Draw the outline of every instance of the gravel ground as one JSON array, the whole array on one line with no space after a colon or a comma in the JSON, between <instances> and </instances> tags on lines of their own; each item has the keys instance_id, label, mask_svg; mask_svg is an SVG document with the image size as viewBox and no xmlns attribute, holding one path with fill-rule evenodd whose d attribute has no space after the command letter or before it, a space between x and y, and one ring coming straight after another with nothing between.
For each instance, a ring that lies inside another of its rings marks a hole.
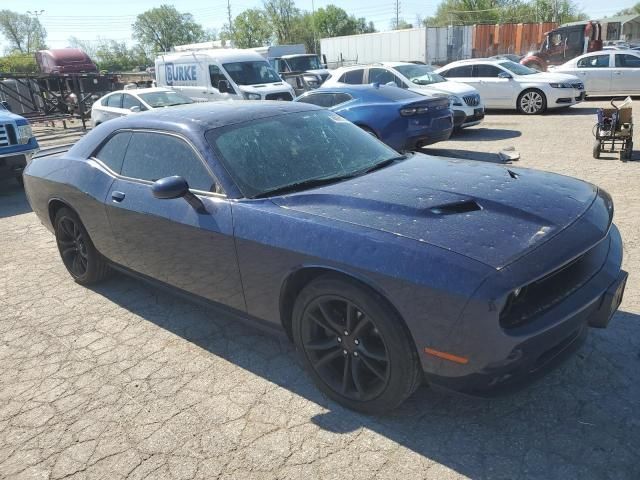
<instances>
[{"instance_id":1,"label":"gravel ground","mask_svg":"<svg viewBox=\"0 0 640 480\"><path fill-rule=\"evenodd\" d=\"M361 479L382 478L489 478L636 479L640 477L640 281L640 163L591 158L591 146L595 107L604 102L590 102L563 112L528 118L510 114L490 114L482 124L427 152L495 162L498 150L512 145L521 155L519 166L538 168L575 176L599 184L611 193L616 203L616 221L624 237L625 267L630 273L625 299L608 329L593 331L577 355L537 383L518 393L488 400L445 395L422 387L403 407L382 417L368 417L345 410L318 393L302 370L291 347L284 338L270 337L235 321L120 275L92 290L72 282L59 259L53 238L30 210L23 192L10 181L0 184L0 479L228 478L232 479L311 478ZM42 132L47 143L71 141L72 133Z\"/></svg>"}]
</instances>

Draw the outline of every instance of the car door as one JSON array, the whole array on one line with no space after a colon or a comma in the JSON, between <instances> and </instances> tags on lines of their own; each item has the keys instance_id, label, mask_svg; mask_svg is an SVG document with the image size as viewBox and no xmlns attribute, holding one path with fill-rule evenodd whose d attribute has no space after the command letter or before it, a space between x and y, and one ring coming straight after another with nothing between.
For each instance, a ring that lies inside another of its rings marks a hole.
<instances>
[{"instance_id":1,"label":"car door","mask_svg":"<svg viewBox=\"0 0 640 480\"><path fill-rule=\"evenodd\" d=\"M391 71L385 68L373 67L368 69L368 83L377 83L383 85L391 84L392 83L401 88L404 88L404 83Z\"/></svg>"},{"instance_id":2,"label":"car door","mask_svg":"<svg viewBox=\"0 0 640 480\"><path fill-rule=\"evenodd\" d=\"M601 53L596 55L591 55L580 58L576 63L576 73L578 77L582 79L585 85L586 94L607 93L611 91L612 70L610 67L610 60L611 54L607 53Z\"/></svg>"},{"instance_id":3,"label":"car door","mask_svg":"<svg viewBox=\"0 0 640 480\"><path fill-rule=\"evenodd\" d=\"M481 97L487 106L496 107L512 107L516 105L517 97L519 93L518 85L511 74L494 65L484 64L477 64L473 66L473 78L478 80L473 85L479 92ZM500 74L508 73L513 78L501 78Z\"/></svg>"},{"instance_id":4,"label":"car door","mask_svg":"<svg viewBox=\"0 0 640 480\"><path fill-rule=\"evenodd\" d=\"M122 110L130 113L134 113L141 112L147 110L146 106L144 106L140 100L134 96L127 93L123 93L122 104Z\"/></svg>"},{"instance_id":5,"label":"car door","mask_svg":"<svg viewBox=\"0 0 640 480\"><path fill-rule=\"evenodd\" d=\"M102 104L102 117L101 121L105 121L122 116L122 100L123 94L119 92L110 95L105 98Z\"/></svg>"},{"instance_id":6,"label":"car door","mask_svg":"<svg viewBox=\"0 0 640 480\"><path fill-rule=\"evenodd\" d=\"M119 245L121 264L134 271L199 296L241 310L245 308L234 243L231 206L224 195L213 191L217 183L199 153L183 138L166 132L148 131L134 131L128 144L119 176L115 180L106 199L108 217L112 232ZM183 198L169 199L156 199L152 193L153 180L180 174L189 183L191 192L202 202L204 209L199 211Z\"/></svg>"},{"instance_id":7,"label":"car door","mask_svg":"<svg viewBox=\"0 0 640 480\"><path fill-rule=\"evenodd\" d=\"M640 93L640 56L624 53L615 53L614 67L612 72L611 87L612 93L625 94L636 94Z\"/></svg>"}]
</instances>

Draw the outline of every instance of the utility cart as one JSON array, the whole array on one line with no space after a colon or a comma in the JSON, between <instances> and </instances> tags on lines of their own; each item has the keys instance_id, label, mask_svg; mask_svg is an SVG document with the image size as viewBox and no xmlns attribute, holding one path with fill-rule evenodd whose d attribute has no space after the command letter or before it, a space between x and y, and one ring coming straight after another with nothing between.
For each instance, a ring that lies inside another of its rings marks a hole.
<instances>
[{"instance_id":1,"label":"utility cart","mask_svg":"<svg viewBox=\"0 0 640 480\"><path fill-rule=\"evenodd\" d=\"M622 104L616 105L616 99L611 100L612 108L606 108L598 109L597 116L598 122L594 127L593 133L595 137L593 149L593 157L599 159L601 152L614 152L619 151L620 160L624 161L632 159L633 145L633 131L632 104L631 98L629 96Z\"/></svg>"}]
</instances>

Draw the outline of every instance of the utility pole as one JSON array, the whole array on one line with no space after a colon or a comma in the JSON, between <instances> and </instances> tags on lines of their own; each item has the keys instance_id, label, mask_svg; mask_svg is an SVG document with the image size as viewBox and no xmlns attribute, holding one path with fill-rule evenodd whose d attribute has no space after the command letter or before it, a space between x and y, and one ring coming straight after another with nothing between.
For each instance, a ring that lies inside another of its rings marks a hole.
<instances>
[{"instance_id":1,"label":"utility pole","mask_svg":"<svg viewBox=\"0 0 640 480\"><path fill-rule=\"evenodd\" d=\"M396 9L396 16L395 29L397 29L399 28L399 24L400 6L400 0L396 0L395 11Z\"/></svg>"},{"instance_id":2,"label":"utility pole","mask_svg":"<svg viewBox=\"0 0 640 480\"><path fill-rule=\"evenodd\" d=\"M31 53L32 32L33 32L31 25L30 24L27 34L27 53ZM32 10L25 12L31 17L35 17L39 24L39 18L37 18L43 14L46 11L42 9L40 10L36 10L30 11Z\"/></svg>"},{"instance_id":3,"label":"utility pole","mask_svg":"<svg viewBox=\"0 0 640 480\"><path fill-rule=\"evenodd\" d=\"M316 28L316 24L314 0L311 1L312 9L312 19L313 39L314 52L316 55L318 54L317 49L317 43Z\"/></svg>"},{"instance_id":4,"label":"utility pole","mask_svg":"<svg viewBox=\"0 0 640 480\"><path fill-rule=\"evenodd\" d=\"M228 18L229 32L233 38L233 26L231 8L231 0L227 0L227 10Z\"/></svg>"}]
</instances>

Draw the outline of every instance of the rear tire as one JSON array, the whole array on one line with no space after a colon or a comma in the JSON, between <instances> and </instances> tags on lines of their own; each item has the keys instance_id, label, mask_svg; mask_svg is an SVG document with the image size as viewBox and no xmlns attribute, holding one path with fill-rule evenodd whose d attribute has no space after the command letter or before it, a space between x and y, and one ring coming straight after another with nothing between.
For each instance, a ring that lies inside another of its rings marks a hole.
<instances>
[{"instance_id":1,"label":"rear tire","mask_svg":"<svg viewBox=\"0 0 640 480\"><path fill-rule=\"evenodd\" d=\"M302 290L294 304L292 323L293 340L308 372L320 390L335 401L348 408L371 414L385 413L397 407L413 393L422 380L422 372L415 346L402 320L382 298L353 281L334 274L326 274L313 281Z\"/></svg>"},{"instance_id":2,"label":"rear tire","mask_svg":"<svg viewBox=\"0 0 640 480\"><path fill-rule=\"evenodd\" d=\"M76 282L82 285L91 285L99 282L108 276L110 270L104 259L96 249L77 214L71 209L63 207L55 214L54 226L56 241L63 263Z\"/></svg>"},{"instance_id":3,"label":"rear tire","mask_svg":"<svg viewBox=\"0 0 640 480\"><path fill-rule=\"evenodd\" d=\"M527 115L537 115L546 111L547 105L546 97L542 91L535 89L527 89L520 94L517 101L517 110L521 113Z\"/></svg>"}]
</instances>

